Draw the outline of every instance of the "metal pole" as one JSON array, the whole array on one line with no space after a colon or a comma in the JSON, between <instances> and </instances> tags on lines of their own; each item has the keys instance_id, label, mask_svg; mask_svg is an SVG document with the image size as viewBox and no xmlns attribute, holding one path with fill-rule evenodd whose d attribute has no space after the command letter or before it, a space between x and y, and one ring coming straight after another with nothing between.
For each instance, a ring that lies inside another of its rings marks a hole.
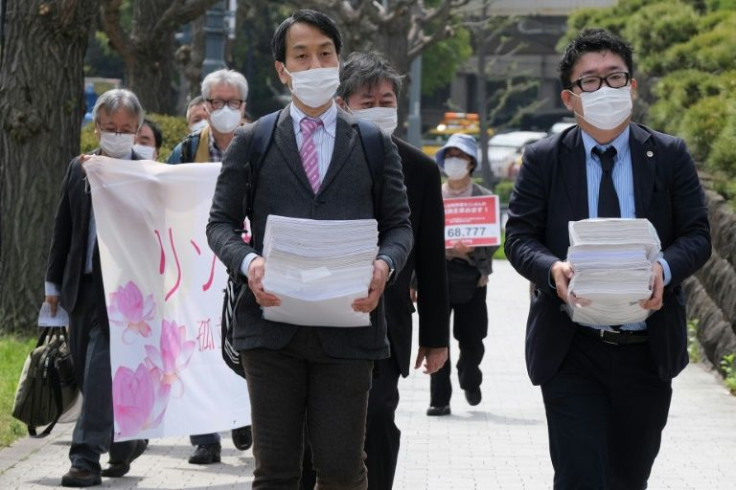
<instances>
[{"instance_id":1,"label":"metal pole","mask_svg":"<svg viewBox=\"0 0 736 490\"><path fill-rule=\"evenodd\" d=\"M410 70L411 75L409 108L408 123L407 141L411 144L417 147L421 147L421 85L422 59L420 54L412 63Z\"/></svg>"},{"instance_id":2,"label":"metal pole","mask_svg":"<svg viewBox=\"0 0 736 490\"><path fill-rule=\"evenodd\" d=\"M205 57L202 68L202 75L203 77L212 72L226 67L225 60L225 45L228 32L228 27L226 23L227 7L227 0L221 0L215 4L212 8L206 11L204 31L205 31Z\"/></svg>"}]
</instances>

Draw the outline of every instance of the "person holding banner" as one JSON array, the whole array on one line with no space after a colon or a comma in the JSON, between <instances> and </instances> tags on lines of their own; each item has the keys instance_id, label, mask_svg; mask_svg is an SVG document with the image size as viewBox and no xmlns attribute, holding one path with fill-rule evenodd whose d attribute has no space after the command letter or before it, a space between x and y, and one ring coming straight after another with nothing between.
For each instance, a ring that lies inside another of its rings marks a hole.
<instances>
[{"instance_id":1,"label":"person holding banner","mask_svg":"<svg viewBox=\"0 0 736 490\"><path fill-rule=\"evenodd\" d=\"M190 134L174 148L168 160L168 164L219 162L232 141L236 130L240 125L245 113L248 85L246 78L236 70L222 69L208 74L203 80L201 86L202 96L193 99L187 112L187 119L196 118L200 110L194 100L201 100L206 119L199 121L206 123ZM221 462L221 438L219 433L192 434L189 441L196 448L188 460L189 464L212 464ZM233 443L237 449L244 451L252 446L252 434L250 425L231 430Z\"/></svg>"},{"instance_id":2,"label":"person holding banner","mask_svg":"<svg viewBox=\"0 0 736 490\"><path fill-rule=\"evenodd\" d=\"M112 442L114 424L113 417L112 382L110 358L110 337L97 241L96 226L89 190L82 164L87 155L72 159L62 183L61 197L56 215L45 280L46 300L54 316L59 304L69 312L70 349L75 368L75 376L84 398L81 412L74 429L69 455L73 467L62 477L61 484L67 487L87 487L101 484L101 476L121 477L129 471L131 462L142 454L148 445L146 440ZM94 133L101 147L93 153L123 160L137 160L141 158L133 151L134 139L144 120L144 112L135 94L125 89L115 89L104 93L97 100L92 113L95 126ZM110 465L102 471L99 462L101 454L109 451Z\"/></svg>"},{"instance_id":3,"label":"person holding banner","mask_svg":"<svg viewBox=\"0 0 736 490\"><path fill-rule=\"evenodd\" d=\"M482 374L480 366L485 350L483 340L487 336L488 320L486 300L488 276L492 273L492 257L498 246L468 246L461 240L457 240L452 247L446 250L446 263L449 291L450 315L454 312L453 325L453 335L458 342L460 351L456 365L460 386L464 391L467 402L472 406L478 405L483 397L481 392ZM478 149L475 137L465 134L453 134L435 156L437 163L449 178L442 188L443 198L466 198L491 195L489 190L472 182L471 175L478 165L477 158ZM449 356L442 368L431 375L430 402L426 415L433 416L450 415L451 381L451 362Z\"/></svg>"}]
</instances>

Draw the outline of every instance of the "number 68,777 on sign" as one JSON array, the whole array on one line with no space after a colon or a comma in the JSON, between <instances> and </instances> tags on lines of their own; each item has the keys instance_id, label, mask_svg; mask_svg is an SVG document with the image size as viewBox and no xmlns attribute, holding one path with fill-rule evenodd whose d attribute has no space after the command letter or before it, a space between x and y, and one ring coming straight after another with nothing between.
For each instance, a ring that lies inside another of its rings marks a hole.
<instances>
[{"instance_id":1,"label":"number 68,777 on sign","mask_svg":"<svg viewBox=\"0 0 736 490\"><path fill-rule=\"evenodd\" d=\"M487 246L500 245L501 241L499 200L497 195L486 195L464 198L449 198L444 200L445 216L445 240L446 248L451 248L459 241L468 246Z\"/></svg>"}]
</instances>

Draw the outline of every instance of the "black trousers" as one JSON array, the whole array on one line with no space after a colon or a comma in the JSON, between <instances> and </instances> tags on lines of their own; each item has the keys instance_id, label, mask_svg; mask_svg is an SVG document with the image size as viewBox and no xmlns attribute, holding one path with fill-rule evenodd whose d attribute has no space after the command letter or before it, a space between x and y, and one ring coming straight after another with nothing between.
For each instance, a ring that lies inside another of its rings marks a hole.
<instances>
[{"instance_id":1,"label":"black trousers","mask_svg":"<svg viewBox=\"0 0 736 490\"><path fill-rule=\"evenodd\" d=\"M101 467L99 462L101 454L109 451L110 463L127 462L136 447L137 441L112 442L114 430L109 330L106 316L102 317L100 302L102 285L89 274L85 274L80 284L79 297L75 308L70 315L70 350L74 364L76 380L84 397L81 412L74 428L69 456L72 466L95 473L100 473Z\"/></svg>"},{"instance_id":2,"label":"black trousers","mask_svg":"<svg viewBox=\"0 0 736 490\"><path fill-rule=\"evenodd\" d=\"M560 369L551 380L541 386L547 417L551 458L555 472L554 489L584 489L631 490L645 489L652 466L660 447L661 433L666 423L671 399L671 382L660 380L648 343L619 346L604 343L597 339L577 334Z\"/></svg>"},{"instance_id":3,"label":"black trousers","mask_svg":"<svg viewBox=\"0 0 736 490\"><path fill-rule=\"evenodd\" d=\"M400 370L394 358L375 361L374 375L369 397L366 425L365 451L367 456L365 464L368 472L368 490L390 490L393 486L400 445L401 432L395 423L395 415L399 401L398 383L400 375ZM311 450L309 445L305 445L304 465L302 475L301 490L312 490L316 482L316 476L311 464Z\"/></svg>"},{"instance_id":4,"label":"black trousers","mask_svg":"<svg viewBox=\"0 0 736 490\"><path fill-rule=\"evenodd\" d=\"M450 303L450 313L453 317L453 336L457 340L460 353L456 365L460 387L464 390L474 390L479 388L482 382L482 374L480 366L485 350L483 339L487 336L488 328L488 315L486 302L487 286L477 288L470 301L462 304ZM444 406L449 404L452 393L451 376L451 360L448 354L448 358L442 369L431 375L430 390L431 397L430 406Z\"/></svg>"},{"instance_id":5,"label":"black trousers","mask_svg":"<svg viewBox=\"0 0 736 490\"><path fill-rule=\"evenodd\" d=\"M297 489L299 484L304 456L304 435L306 427L319 489L362 490L367 489L364 447L366 416L373 364L371 360L342 359L332 358L325 354L316 331L309 326L299 329L289 344L281 350L271 350L263 348L241 351L251 403L252 426L255 463L253 489Z\"/></svg>"}]
</instances>

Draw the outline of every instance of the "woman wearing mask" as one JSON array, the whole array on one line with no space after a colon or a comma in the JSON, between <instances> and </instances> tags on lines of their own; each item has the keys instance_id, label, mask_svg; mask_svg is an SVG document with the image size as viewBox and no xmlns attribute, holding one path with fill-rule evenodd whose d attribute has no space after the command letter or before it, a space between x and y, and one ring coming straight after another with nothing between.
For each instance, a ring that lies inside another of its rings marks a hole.
<instances>
[{"instance_id":1,"label":"woman wearing mask","mask_svg":"<svg viewBox=\"0 0 736 490\"><path fill-rule=\"evenodd\" d=\"M492 257L497 247L470 247L459 242L446 251L446 263L449 289L450 313L453 317L453 335L458 342L460 351L456 365L460 387L464 390L466 399L471 406L478 405L483 397L480 388L482 380L480 365L485 350L483 340L487 334L488 321L486 302L486 285L492 270ZM478 165L477 157L478 151L476 138L465 134L453 134L436 155L436 161L448 178L442 187L443 198L464 198L492 194L489 190L472 182L471 175ZM426 415L435 416L450 414L450 401L452 390L450 378L451 366L450 355L444 366L437 372L431 375L431 401Z\"/></svg>"}]
</instances>

